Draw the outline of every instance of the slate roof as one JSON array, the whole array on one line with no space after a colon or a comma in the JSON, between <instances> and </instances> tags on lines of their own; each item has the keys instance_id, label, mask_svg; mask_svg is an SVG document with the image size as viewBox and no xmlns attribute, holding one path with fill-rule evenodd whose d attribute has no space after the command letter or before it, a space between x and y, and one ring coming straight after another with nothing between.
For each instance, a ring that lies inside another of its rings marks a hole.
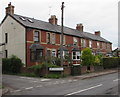
<instances>
[{"instance_id":1,"label":"slate roof","mask_svg":"<svg viewBox=\"0 0 120 97\"><path fill-rule=\"evenodd\" d=\"M24 26L27 27L36 28L37 29L44 30L57 33L61 33L61 26L59 25L54 25L48 22L43 21L32 18L27 17L19 15L14 14L14 16L12 16L12 17ZM64 26L64 34L75 36L84 38L88 38L89 39L101 41L111 43L111 42L99 36L95 35L91 33L85 32L79 32L78 30L67 27ZM22 17L26 20L23 20L19 17ZM28 19L32 20L32 21L31 23Z\"/></svg>"}]
</instances>

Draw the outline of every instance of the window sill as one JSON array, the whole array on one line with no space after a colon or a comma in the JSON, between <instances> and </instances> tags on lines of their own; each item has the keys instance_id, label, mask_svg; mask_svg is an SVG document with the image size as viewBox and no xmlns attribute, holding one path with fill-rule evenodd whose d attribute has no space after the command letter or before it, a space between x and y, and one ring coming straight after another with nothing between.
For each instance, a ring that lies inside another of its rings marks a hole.
<instances>
[{"instance_id":1,"label":"window sill","mask_svg":"<svg viewBox=\"0 0 120 97\"><path fill-rule=\"evenodd\" d=\"M71 59L74 61L80 61L80 59Z\"/></svg>"}]
</instances>

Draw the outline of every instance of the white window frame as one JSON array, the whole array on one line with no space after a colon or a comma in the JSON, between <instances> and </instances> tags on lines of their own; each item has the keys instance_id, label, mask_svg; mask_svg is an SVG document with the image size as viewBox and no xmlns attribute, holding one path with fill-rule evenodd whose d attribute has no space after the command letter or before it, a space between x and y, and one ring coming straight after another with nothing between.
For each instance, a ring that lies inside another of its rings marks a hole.
<instances>
[{"instance_id":1,"label":"white window frame","mask_svg":"<svg viewBox=\"0 0 120 97\"><path fill-rule=\"evenodd\" d=\"M34 31L33 40L34 42L40 42L40 31L36 30ZM38 32L38 36L35 35L36 32ZM35 37L36 38L38 38L38 40L36 41Z\"/></svg>"},{"instance_id":2,"label":"white window frame","mask_svg":"<svg viewBox=\"0 0 120 97\"><path fill-rule=\"evenodd\" d=\"M86 47L86 39L83 39L83 47Z\"/></svg>"},{"instance_id":3,"label":"white window frame","mask_svg":"<svg viewBox=\"0 0 120 97\"><path fill-rule=\"evenodd\" d=\"M51 55L52 57L56 57L56 53L56 49L52 49L51 51ZM53 52L54 54L55 56L53 56Z\"/></svg>"},{"instance_id":4,"label":"white window frame","mask_svg":"<svg viewBox=\"0 0 120 97\"><path fill-rule=\"evenodd\" d=\"M100 49L100 42L97 42L97 48Z\"/></svg>"},{"instance_id":5,"label":"white window frame","mask_svg":"<svg viewBox=\"0 0 120 97\"><path fill-rule=\"evenodd\" d=\"M73 45L76 46L78 45L78 38L74 37L73 38Z\"/></svg>"},{"instance_id":6,"label":"white window frame","mask_svg":"<svg viewBox=\"0 0 120 97\"><path fill-rule=\"evenodd\" d=\"M51 33L49 32L45 33L47 34L46 37L47 44L49 44L51 43ZM48 33L50 35L50 39L48 39ZM49 40L49 43L48 42Z\"/></svg>"},{"instance_id":7,"label":"white window frame","mask_svg":"<svg viewBox=\"0 0 120 97\"><path fill-rule=\"evenodd\" d=\"M89 40L89 47L92 48L92 40Z\"/></svg>"},{"instance_id":8,"label":"white window frame","mask_svg":"<svg viewBox=\"0 0 120 97\"><path fill-rule=\"evenodd\" d=\"M81 37L81 47L83 47L83 39Z\"/></svg>"},{"instance_id":9,"label":"white window frame","mask_svg":"<svg viewBox=\"0 0 120 97\"><path fill-rule=\"evenodd\" d=\"M80 60L80 56L81 56L81 54L80 51L74 51L72 52L72 60ZM73 53L75 53L75 59L73 58L74 56ZM79 56L79 59L78 59L78 56ZM78 54L80 54L78 55Z\"/></svg>"},{"instance_id":10,"label":"white window frame","mask_svg":"<svg viewBox=\"0 0 120 97\"><path fill-rule=\"evenodd\" d=\"M55 33L52 33L51 36L51 43L54 44L55 44Z\"/></svg>"}]
</instances>

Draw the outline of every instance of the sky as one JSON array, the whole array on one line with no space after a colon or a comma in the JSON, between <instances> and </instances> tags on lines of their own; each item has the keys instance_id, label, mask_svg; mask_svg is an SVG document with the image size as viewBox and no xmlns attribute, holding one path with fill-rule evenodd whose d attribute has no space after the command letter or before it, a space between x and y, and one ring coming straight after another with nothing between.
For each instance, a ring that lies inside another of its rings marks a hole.
<instances>
[{"instance_id":1,"label":"sky","mask_svg":"<svg viewBox=\"0 0 120 97\"><path fill-rule=\"evenodd\" d=\"M11 2L15 7L15 14L21 15L25 16L30 17L48 22L49 17L52 15L56 15L56 16L58 19L58 24L61 25L61 5L63 1L65 6L64 11L64 25L68 27L73 28L75 29L77 24L82 23L84 27L84 31L86 32L93 33L93 35L95 31L101 31L101 36L111 42L112 42L112 48L113 50L118 47L118 4L119 0L0 0L0 22L2 21L5 16L5 7L7 7L8 3Z\"/></svg>"}]
</instances>

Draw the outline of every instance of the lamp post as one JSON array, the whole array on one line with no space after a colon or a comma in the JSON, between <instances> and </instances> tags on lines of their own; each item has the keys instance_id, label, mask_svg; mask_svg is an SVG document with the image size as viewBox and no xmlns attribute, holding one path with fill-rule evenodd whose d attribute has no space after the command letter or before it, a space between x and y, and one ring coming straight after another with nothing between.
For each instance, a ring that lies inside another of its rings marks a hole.
<instances>
[{"instance_id":1,"label":"lamp post","mask_svg":"<svg viewBox=\"0 0 120 97\"><path fill-rule=\"evenodd\" d=\"M62 11L61 16L61 40L60 53L61 65L63 68L63 31L64 33L63 24L63 19L64 7L64 2L62 2L61 11Z\"/></svg>"}]
</instances>

